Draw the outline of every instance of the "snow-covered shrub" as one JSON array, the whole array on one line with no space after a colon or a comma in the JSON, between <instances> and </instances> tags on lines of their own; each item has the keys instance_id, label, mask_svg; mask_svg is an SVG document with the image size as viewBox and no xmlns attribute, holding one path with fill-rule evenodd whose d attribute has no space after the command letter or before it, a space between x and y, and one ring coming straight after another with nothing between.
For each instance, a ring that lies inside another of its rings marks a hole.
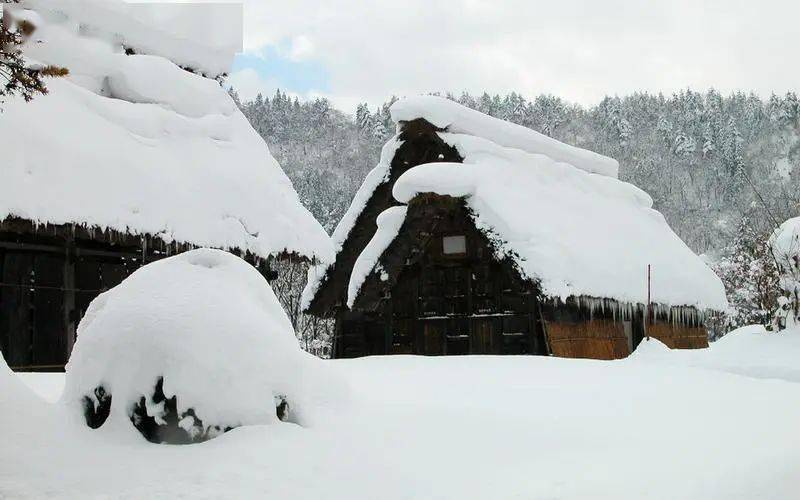
<instances>
[{"instance_id":1,"label":"snow-covered shrub","mask_svg":"<svg viewBox=\"0 0 800 500\"><path fill-rule=\"evenodd\" d=\"M737 227L731 243L722 251L722 255L711 263L713 268L724 284L730 307L716 328L712 328L712 341L720 337L729 331L746 325L757 324L770 325L777 306L777 301L781 293L777 267L767 240L771 229L758 223L758 218L748 214L743 217Z\"/></svg>"},{"instance_id":2,"label":"snow-covered shrub","mask_svg":"<svg viewBox=\"0 0 800 500\"><path fill-rule=\"evenodd\" d=\"M789 328L800 324L800 217L796 217L786 221L778 227L769 239L769 245L778 267L780 275L780 285L784 295L778 299L779 308L775 316L775 324L778 329Z\"/></svg>"},{"instance_id":3,"label":"snow-covered shrub","mask_svg":"<svg viewBox=\"0 0 800 500\"><path fill-rule=\"evenodd\" d=\"M220 250L199 249L146 265L117 286L93 300L78 330L78 338L66 371L65 402L85 414L88 426L96 428L111 422L131 422L149 440L156 442L187 443L202 441L240 425L276 422L280 418L300 422L306 398L304 386L309 372L316 368L314 360L300 350L290 322L265 279L251 266L236 256Z\"/></svg>"}]
</instances>

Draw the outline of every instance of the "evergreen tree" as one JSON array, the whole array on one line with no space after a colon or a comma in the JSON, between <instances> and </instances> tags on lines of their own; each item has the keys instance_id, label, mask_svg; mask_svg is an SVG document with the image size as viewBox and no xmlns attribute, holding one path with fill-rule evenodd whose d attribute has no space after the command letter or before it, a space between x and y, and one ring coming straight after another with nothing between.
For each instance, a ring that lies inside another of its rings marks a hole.
<instances>
[{"instance_id":1,"label":"evergreen tree","mask_svg":"<svg viewBox=\"0 0 800 500\"><path fill-rule=\"evenodd\" d=\"M363 103L357 106L356 113L356 123L358 127L359 131L362 135L369 135L372 131L372 117L367 104Z\"/></svg>"},{"instance_id":2,"label":"evergreen tree","mask_svg":"<svg viewBox=\"0 0 800 500\"><path fill-rule=\"evenodd\" d=\"M64 76L68 74L68 69L52 66L30 65L25 62L22 53L21 46L29 39L36 29L32 23L26 20L15 21L8 9L2 9L0 13L2 17L0 21L0 104L5 96L20 96L26 101L31 101L36 94L47 94L47 89L42 77L53 77ZM17 3L17 0L2 0L4 4Z\"/></svg>"}]
</instances>

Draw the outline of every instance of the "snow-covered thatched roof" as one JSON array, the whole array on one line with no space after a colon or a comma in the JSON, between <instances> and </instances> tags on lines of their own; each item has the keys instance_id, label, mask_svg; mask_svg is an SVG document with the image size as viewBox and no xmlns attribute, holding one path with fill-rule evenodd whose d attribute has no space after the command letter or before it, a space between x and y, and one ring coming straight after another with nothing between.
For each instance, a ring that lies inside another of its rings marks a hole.
<instances>
[{"instance_id":1,"label":"snow-covered thatched roof","mask_svg":"<svg viewBox=\"0 0 800 500\"><path fill-rule=\"evenodd\" d=\"M247 251L262 257L288 252L327 261L333 257L330 241L324 230L301 204L293 186L264 143L217 81L182 70L176 63L158 54L124 55L126 26L143 41L145 26L132 19L128 27L119 1L76 0L53 2L26 0L15 15L29 20L38 28L23 50L29 61L68 67L69 77L48 80L49 95L38 97L28 104L14 99L5 101L0 119L0 149L3 155L0 188L0 221L12 216L48 224L77 224L138 234L151 234L164 241ZM221 70L219 55L205 53L186 40L176 40L173 47L161 45L166 51L184 55L179 64L193 63L214 73ZM157 30L152 36L166 40L167 34Z\"/></svg>"},{"instance_id":2,"label":"snow-covered thatched roof","mask_svg":"<svg viewBox=\"0 0 800 500\"><path fill-rule=\"evenodd\" d=\"M661 214L652 208L652 199L640 189L617 179L617 163L612 159L564 144L527 129L476 112L444 99L427 96L398 101L391 110L396 122L408 122L421 117L445 131L438 134L444 142L456 148L464 163L433 163L416 166L401 175L392 188L394 197L399 203L407 203L420 193L428 193L463 198L478 227L491 237L499 258L511 257L524 278L538 282L544 295L565 299L569 297L594 297L641 304L647 302L647 266L652 268L652 301L660 304L722 310L727 306L724 289L718 277L670 228ZM366 276L378 270L380 255L364 257L363 253L352 273L348 289L348 305L353 303ZM381 224L367 249L386 248L401 228L393 216L394 224Z\"/></svg>"}]
</instances>

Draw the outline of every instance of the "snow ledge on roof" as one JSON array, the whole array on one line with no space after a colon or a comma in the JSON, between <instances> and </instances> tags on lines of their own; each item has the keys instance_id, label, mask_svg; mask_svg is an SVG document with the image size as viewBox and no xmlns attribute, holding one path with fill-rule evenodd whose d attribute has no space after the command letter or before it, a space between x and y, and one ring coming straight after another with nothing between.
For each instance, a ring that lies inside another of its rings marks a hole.
<instances>
[{"instance_id":1,"label":"snow ledge on roof","mask_svg":"<svg viewBox=\"0 0 800 500\"><path fill-rule=\"evenodd\" d=\"M647 303L647 267L651 266L651 301L672 306L693 306L699 309L723 310L728 306L723 285L717 276L670 228L661 214L651 208L652 199L639 188L613 178L595 175L543 155L504 147L480 137L441 133L441 137L463 155L464 163L434 163L417 166L404 173L394 185L393 194L400 203L407 203L419 193L433 193L463 198L474 215L477 227L498 237L497 258L512 256L525 277L539 281L544 295L563 299L581 296L612 299L627 303Z\"/></svg>"},{"instance_id":2,"label":"snow ledge on roof","mask_svg":"<svg viewBox=\"0 0 800 500\"><path fill-rule=\"evenodd\" d=\"M439 128L451 133L457 133L482 137L504 147L518 149L534 154L543 154L556 161L568 163L585 171L614 178L618 177L619 164L616 160L591 151L575 147L561 142L528 128L489 116L461 105L448 99L436 96L417 96L400 100L393 104L390 110L392 118L396 123L422 118Z\"/></svg>"}]
</instances>

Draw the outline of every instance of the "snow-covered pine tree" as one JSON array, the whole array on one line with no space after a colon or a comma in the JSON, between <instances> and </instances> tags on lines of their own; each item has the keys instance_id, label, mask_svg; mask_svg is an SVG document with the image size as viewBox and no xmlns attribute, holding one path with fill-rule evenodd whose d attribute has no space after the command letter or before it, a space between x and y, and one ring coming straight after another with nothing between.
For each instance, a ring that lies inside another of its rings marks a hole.
<instances>
[{"instance_id":1,"label":"snow-covered pine tree","mask_svg":"<svg viewBox=\"0 0 800 500\"><path fill-rule=\"evenodd\" d=\"M356 124L359 130L362 135L368 135L372 133L372 117L367 104L366 103L362 103L357 106L356 113Z\"/></svg>"}]
</instances>

